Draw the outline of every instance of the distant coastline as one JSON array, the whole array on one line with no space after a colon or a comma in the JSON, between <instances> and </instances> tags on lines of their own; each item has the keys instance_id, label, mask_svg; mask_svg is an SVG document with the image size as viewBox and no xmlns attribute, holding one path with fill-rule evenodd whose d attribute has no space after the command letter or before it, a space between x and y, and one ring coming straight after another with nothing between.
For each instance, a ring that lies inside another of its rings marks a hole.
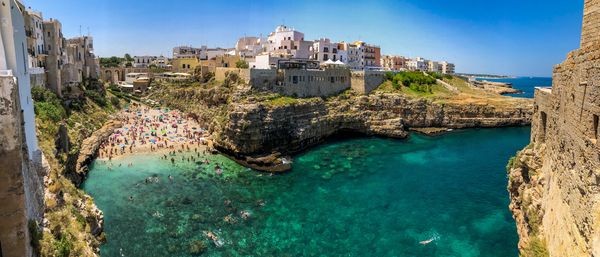
<instances>
[{"instance_id":1,"label":"distant coastline","mask_svg":"<svg viewBox=\"0 0 600 257\"><path fill-rule=\"evenodd\" d=\"M517 78L519 77L513 76L500 75L484 74L474 74L462 73L458 73L455 75L466 77L476 78L485 79L512 79Z\"/></svg>"}]
</instances>

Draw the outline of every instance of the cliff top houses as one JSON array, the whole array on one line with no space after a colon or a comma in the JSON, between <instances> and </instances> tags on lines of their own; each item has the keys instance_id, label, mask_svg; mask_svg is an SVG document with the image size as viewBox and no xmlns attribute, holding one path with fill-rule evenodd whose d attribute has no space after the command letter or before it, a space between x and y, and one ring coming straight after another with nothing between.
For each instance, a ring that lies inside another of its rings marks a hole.
<instances>
[{"instance_id":1,"label":"cliff top houses","mask_svg":"<svg viewBox=\"0 0 600 257\"><path fill-rule=\"evenodd\" d=\"M61 97L67 91L71 93L77 92L77 85L81 84L87 78L99 78L99 64L94 54L93 39L91 36L82 36L66 39L62 33L62 25L59 20L54 19L44 20L42 13L31 9L23 10L23 16L27 46L27 60L28 73L30 76L31 86L35 86L46 87Z\"/></svg>"},{"instance_id":2,"label":"cliff top houses","mask_svg":"<svg viewBox=\"0 0 600 257\"><path fill-rule=\"evenodd\" d=\"M246 36L239 38L233 48L216 48L185 46L177 46L172 49L172 60L162 56L134 56L131 66L117 68L105 67L102 73L104 80L116 83L125 81L128 73L150 73L149 68L153 66L184 77L188 77L199 68L201 73L214 72L217 79L224 79L225 71L239 73L243 79L257 87L289 95L306 96L323 96L349 88L353 77L362 79L360 92L368 92L376 85L387 71L421 71L453 74L455 69L453 64L443 61L431 61L420 57L408 58L397 56L382 55L380 46L361 41L349 42L337 42L327 38L307 40L305 34L291 27L279 25L265 37L261 36ZM314 84L321 85L308 91L297 88L310 88ZM285 91L280 87L287 86Z\"/></svg>"},{"instance_id":3,"label":"cliff top houses","mask_svg":"<svg viewBox=\"0 0 600 257\"><path fill-rule=\"evenodd\" d=\"M363 41L347 42L335 42L328 38L322 38L315 40L306 40L305 34L293 28L283 25L278 25L267 37L245 36L237 40L234 48L230 49L201 47L197 48L189 46L180 46L173 48L173 70L181 72L190 72L204 60L214 60L219 57L227 57L245 61L249 64L249 68L260 69L276 68L278 60L300 59L317 61L322 64L330 60L334 62L338 61L343 63L348 68L355 71L364 70L377 70L398 71L407 70L436 72L450 74L454 74L454 65L444 61L430 61L419 57L411 59L399 56L382 56L380 47ZM211 65L217 67L233 67L229 61L223 61Z\"/></svg>"}]
</instances>

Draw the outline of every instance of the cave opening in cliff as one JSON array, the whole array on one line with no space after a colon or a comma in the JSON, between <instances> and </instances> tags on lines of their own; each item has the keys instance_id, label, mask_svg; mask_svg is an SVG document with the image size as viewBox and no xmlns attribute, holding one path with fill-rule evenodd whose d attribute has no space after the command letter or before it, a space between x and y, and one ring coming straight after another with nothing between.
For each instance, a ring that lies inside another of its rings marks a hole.
<instances>
[{"instance_id":1,"label":"cave opening in cliff","mask_svg":"<svg viewBox=\"0 0 600 257\"><path fill-rule=\"evenodd\" d=\"M354 138L361 138L369 136L364 133L359 132L355 130L347 129L342 129L338 131L337 131L326 139L328 141L332 142L349 139Z\"/></svg>"},{"instance_id":2,"label":"cave opening in cliff","mask_svg":"<svg viewBox=\"0 0 600 257\"><path fill-rule=\"evenodd\" d=\"M547 115L546 113L542 111L540 115L541 117L541 142L543 142L545 141L547 125Z\"/></svg>"},{"instance_id":3,"label":"cave opening in cliff","mask_svg":"<svg viewBox=\"0 0 600 257\"><path fill-rule=\"evenodd\" d=\"M594 139L596 139L597 141L599 132L598 130L599 120L599 116L595 114L593 116L593 127Z\"/></svg>"}]
</instances>

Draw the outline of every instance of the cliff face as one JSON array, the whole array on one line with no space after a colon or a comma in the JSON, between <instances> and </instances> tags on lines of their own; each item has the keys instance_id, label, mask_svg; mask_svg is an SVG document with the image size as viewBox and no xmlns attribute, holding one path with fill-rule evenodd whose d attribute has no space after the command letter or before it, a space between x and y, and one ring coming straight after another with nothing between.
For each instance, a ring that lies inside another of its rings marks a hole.
<instances>
[{"instance_id":1,"label":"cliff face","mask_svg":"<svg viewBox=\"0 0 600 257\"><path fill-rule=\"evenodd\" d=\"M25 136L22 110L18 95L18 85L13 77L9 75L0 75L0 211L0 255L7 256L34 256L35 252L30 243L32 237L31 232L38 229L37 224L41 222L44 203L43 198L43 188L42 179L45 171L41 163L43 157L38 150L34 152L35 156L29 156Z\"/></svg>"},{"instance_id":2,"label":"cliff face","mask_svg":"<svg viewBox=\"0 0 600 257\"><path fill-rule=\"evenodd\" d=\"M582 39L582 48L569 54L563 63L555 67L553 78L553 89L536 89L535 112L532 121L531 145L517 155L509 166L509 191L511 199L510 207L516 220L520 239L519 246L524 256L535 256L536 251L551 256L600 256L600 156L598 120L600 113L600 32L600 0L585 0L585 6Z\"/></svg>"},{"instance_id":3,"label":"cliff face","mask_svg":"<svg viewBox=\"0 0 600 257\"><path fill-rule=\"evenodd\" d=\"M223 127L216 132L215 145L218 149L245 155L256 155L267 154L273 151L289 154L295 153L320 142L338 132L356 132L364 134L398 138L407 137L407 128L430 127L461 128L482 127L493 127L529 124L532 112L524 100L523 105L501 108L489 105L473 104L437 103L431 100L410 98L399 94L376 93L368 96L340 97L328 100L316 99L299 103L280 106L271 106L259 103L242 104L234 107L229 113Z\"/></svg>"}]
</instances>

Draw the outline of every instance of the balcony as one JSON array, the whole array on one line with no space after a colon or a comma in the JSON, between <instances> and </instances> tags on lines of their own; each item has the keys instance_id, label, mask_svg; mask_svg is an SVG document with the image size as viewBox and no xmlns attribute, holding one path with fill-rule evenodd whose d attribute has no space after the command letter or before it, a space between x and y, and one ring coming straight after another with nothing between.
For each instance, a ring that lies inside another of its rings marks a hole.
<instances>
[{"instance_id":1,"label":"balcony","mask_svg":"<svg viewBox=\"0 0 600 257\"><path fill-rule=\"evenodd\" d=\"M45 73L45 69L42 67L30 67L28 70L28 72L32 75L44 74Z\"/></svg>"}]
</instances>

